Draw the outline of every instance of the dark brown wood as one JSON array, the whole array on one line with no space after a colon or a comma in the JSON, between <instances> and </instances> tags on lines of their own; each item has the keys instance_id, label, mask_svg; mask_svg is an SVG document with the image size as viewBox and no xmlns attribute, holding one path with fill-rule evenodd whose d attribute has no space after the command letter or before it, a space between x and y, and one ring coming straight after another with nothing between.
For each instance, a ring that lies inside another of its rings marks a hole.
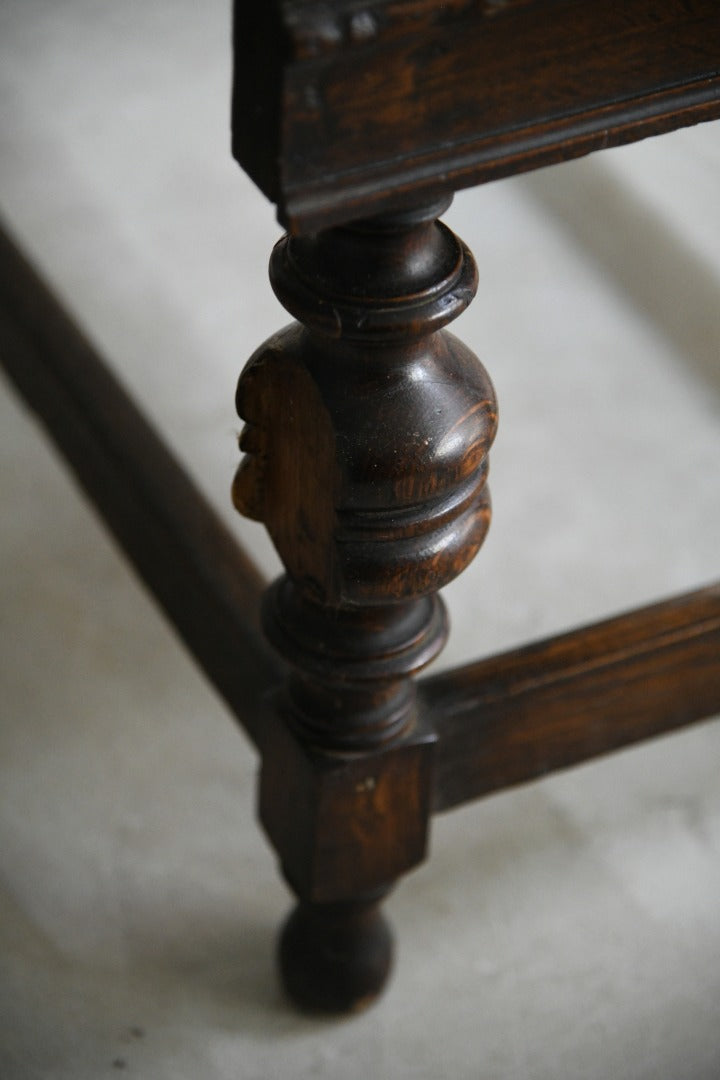
<instances>
[{"instance_id":1,"label":"dark brown wood","mask_svg":"<svg viewBox=\"0 0 720 1080\"><path fill-rule=\"evenodd\" d=\"M283 955L285 985L306 1006L333 999L334 974L324 964L315 965L323 986L290 969L304 957L306 936L319 951L323 924L338 932L339 910L364 934L369 918L357 914L368 901L423 858L426 845L433 739L418 726L412 675L426 665L444 645L447 621L436 591L470 563L488 528L487 453L497 425L493 389L478 359L443 327L466 307L476 288L476 268L468 250L437 218L447 201L333 229L311 237L286 238L274 249L270 276L279 299L300 321L275 336L252 357L238 383L238 411L246 422L240 444L246 455L234 482L236 508L265 523L288 573L267 594L263 612L266 634L293 671L278 702L278 720L264 756L260 787L260 816L302 907ZM360 964L353 997L351 971L344 962L339 1008L368 999L364 968ZM330 904L335 913L330 923L319 916Z\"/></svg>"},{"instance_id":2,"label":"dark brown wood","mask_svg":"<svg viewBox=\"0 0 720 1080\"><path fill-rule=\"evenodd\" d=\"M331 905L300 904L292 911L283 928L279 943L278 958L284 984L292 1000L308 1011L327 1013L358 1012L374 1001L383 988L391 969L393 957L392 932L380 909L381 894L363 901Z\"/></svg>"},{"instance_id":3,"label":"dark brown wood","mask_svg":"<svg viewBox=\"0 0 720 1080\"><path fill-rule=\"evenodd\" d=\"M494 722L478 721L474 700L487 701L474 680L492 677L493 663L423 684L419 712L411 677L440 649L445 632L435 591L461 570L482 540L490 512L484 485L492 396L462 345L434 331L468 300L472 259L436 225L429 205L462 187L720 115L720 10L714 0L337 0L272 0L264 5L236 4L232 147L236 158L274 203L292 235L277 247L271 263L272 282L282 302L302 323L276 336L251 361L238 386L238 411L248 421L241 445L249 454L234 484L238 509L265 522L289 574L267 596L264 621L268 636L292 670L261 772L260 813L288 880L301 901L282 953L284 982L302 1004L333 997L331 973L298 976L313 953L324 953L322 912L388 885L423 856L428 798L437 809L483 792L483 785L515 782L543 772L548 762L588 756L657 729L662 711L649 692L645 714L635 692L633 725L611 728L576 718L583 695L598 690L597 708L610 707L619 691L612 678L649 676L638 655L620 665L613 639L571 680L555 649L539 646L541 666L552 654L561 668L533 695L523 681L521 661L505 695L498 689ZM500 720L521 700L539 708L537 734L521 714L516 742ZM557 734L542 694L558 706L568 688L573 721ZM675 713L687 683L680 675L673 683ZM365 786L383 795L379 811Z\"/></svg>"},{"instance_id":4,"label":"dark brown wood","mask_svg":"<svg viewBox=\"0 0 720 1080\"><path fill-rule=\"evenodd\" d=\"M720 712L720 584L425 680L420 687L420 701L439 738L436 750L433 810L446 810L461 803L530 780L681 727Z\"/></svg>"},{"instance_id":5,"label":"dark brown wood","mask_svg":"<svg viewBox=\"0 0 720 1080\"><path fill-rule=\"evenodd\" d=\"M713 0L449 0L269 0L261 4L241 1L235 10L235 76L233 98L233 152L240 163L278 208L280 219L294 232L312 231L380 211L403 208L408 198L431 197L720 115L720 4Z\"/></svg>"},{"instance_id":6,"label":"dark brown wood","mask_svg":"<svg viewBox=\"0 0 720 1080\"><path fill-rule=\"evenodd\" d=\"M9 243L0 245L0 338L8 371L70 461L76 475L186 643L262 751L259 814L298 902L283 931L278 954L285 987L303 1007L335 1012L363 1007L379 993L390 969L393 942L379 905L397 878L424 858L430 813L699 719L720 707L720 594L711 589L416 684L412 679L443 647L448 625L437 591L470 563L488 529L487 455L496 427L495 394L478 359L444 328L471 300L477 283L472 255L437 219L456 189L720 115L720 8L715 0L241 0L235 5L234 154L278 209L290 232L273 253L270 276L278 296L299 322L271 338L252 358L238 383L238 410L246 422L233 496L238 510L265 523L287 571L262 600L262 622L272 653L257 634L260 579L96 355Z\"/></svg>"},{"instance_id":7,"label":"dark brown wood","mask_svg":"<svg viewBox=\"0 0 720 1080\"><path fill-rule=\"evenodd\" d=\"M65 456L78 481L189 650L256 743L263 742L264 694L280 677L282 668L261 637L258 617L263 580L209 506L99 358L97 352L62 309L8 236L0 229L0 358L10 378Z\"/></svg>"}]
</instances>

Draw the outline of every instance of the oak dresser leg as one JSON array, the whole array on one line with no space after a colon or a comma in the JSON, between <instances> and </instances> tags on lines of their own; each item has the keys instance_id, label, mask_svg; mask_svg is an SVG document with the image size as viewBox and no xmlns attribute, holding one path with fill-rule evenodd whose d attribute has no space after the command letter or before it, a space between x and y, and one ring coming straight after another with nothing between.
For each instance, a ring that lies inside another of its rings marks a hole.
<instances>
[{"instance_id":1,"label":"oak dresser leg","mask_svg":"<svg viewBox=\"0 0 720 1080\"><path fill-rule=\"evenodd\" d=\"M495 401L489 378L475 356L443 328L467 306L477 286L472 255L437 218L449 203L445 201L307 236L283 238L274 251L270 266L273 289L298 321L268 340L249 361L238 384L237 405L245 424L240 445L245 454L234 481L233 498L239 512L264 521L287 571L265 594L264 631L292 672L277 699L274 725L264 738L259 815L299 903L281 935L280 960L285 987L300 1006L336 1012L361 1007L379 993L391 965L391 937L378 905L397 878L422 860L426 849L434 736L418 725L413 675L438 655L447 637L447 620L437 592L472 560L488 528L487 453L497 427Z\"/></svg>"}]
</instances>

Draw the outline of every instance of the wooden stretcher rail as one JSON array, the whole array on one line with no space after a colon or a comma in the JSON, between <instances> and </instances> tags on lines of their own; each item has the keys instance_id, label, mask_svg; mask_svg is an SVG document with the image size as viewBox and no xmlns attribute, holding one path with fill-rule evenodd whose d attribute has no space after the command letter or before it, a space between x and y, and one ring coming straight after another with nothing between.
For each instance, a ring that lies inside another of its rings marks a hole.
<instances>
[{"instance_id":1,"label":"wooden stretcher rail","mask_svg":"<svg viewBox=\"0 0 720 1080\"><path fill-rule=\"evenodd\" d=\"M264 693L279 678L280 665L261 638L256 615L264 582L229 533L89 344L6 234L0 228L0 357L12 381L46 428L124 552L206 674L254 740L259 743Z\"/></svg>"},{"instance_id":2,"label":"wooden stretcher rail","mask_svg":"<svg viewBox=\"0 0 720 1080\"><path fill-rule=\"evenodd\" d=\"M433 810L437 812L513 785L523 783L710 716L720 711L720 584L424 680L420 685L421 703L437 733Z\"/></svg>"}]
</instances>

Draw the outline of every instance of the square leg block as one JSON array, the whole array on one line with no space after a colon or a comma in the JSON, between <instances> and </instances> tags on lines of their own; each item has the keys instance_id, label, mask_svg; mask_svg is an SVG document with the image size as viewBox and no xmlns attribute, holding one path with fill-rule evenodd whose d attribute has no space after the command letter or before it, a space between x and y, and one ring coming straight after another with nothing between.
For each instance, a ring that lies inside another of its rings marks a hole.
<instances>
[{"instance_id":1,"label":"square leg block","mask_svg":"<svg viewBox=\"0 0 720 1080\"><path fill-rule=\"evenodd\" d=\"M385 886L422 861L426 854L431 797L431 772L435 735L417 726L389 747L367 754L327 755L303 744L280 715L265 748L260 780L259 817L277 853L287 880L300 899L316 903L330 903L354 898Z\"/></svg>"}]
</instances>

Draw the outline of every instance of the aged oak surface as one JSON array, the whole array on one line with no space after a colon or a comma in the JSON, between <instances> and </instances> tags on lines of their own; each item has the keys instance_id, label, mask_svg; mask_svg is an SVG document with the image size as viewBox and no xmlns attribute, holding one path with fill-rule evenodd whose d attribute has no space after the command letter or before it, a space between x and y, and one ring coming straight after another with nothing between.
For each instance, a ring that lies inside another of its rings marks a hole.
<instances>
[{"instance_id":1,"label":"aged oak surface","mask_svg":"<svg viewBox=\"0 0 720 1080\"><path fill-rule=\"evenodd\" d=\"M512 785L528 781L720 712L720 584L424 680L420 690L422 702L437 734L433 810L438 811Z\"/></svg>"},{"instance_id":2,"label":"aged oak surface","mask_svg":"<svg viewBox=\"0 0 720 1080\"><path fill-rule=\"evenodd\" d=\"M366 1002L388 971L390 938L377 909L377 898L425 855L434 736L418 727L413 676L437 654L446 639L446 619L437 591L470 563L488 528L487 455L497 424L491 383L476 357L443 327L465 308L476 290L476 268L468 249L437 219L448 200L279 242L271 259L271 279L278 297L300 321L274 336L252 357L238 383L237 407L246 424L240 442L245 454L232 491L238 510L264 521L288 573L268 593L264 607L265 632L293 671L278 701L278 719L272 743L266 746L260 785L260 815L289 882L301 901L283 936L281 958L287 987L305 1006L345 1008ZM369 948L377 962L369 973L364 961ZM306 974L310 955L318 960L312 979Z\"/></svg>"},{"instance_id":3,"label":"aged oak surface","mask_svg":"<svg viewBox=\"0 0 720 1080\"><path fill-rule=\"evenodd\" d=\"M271 0L236 5L233 110L233 148L236 158L278 208L280 219L294 231L308 231L391 207L402 208L408 196L435 195L720 115L720 4L712 0L388 0Z\"/></svg>"},{"instance_id":4,"label":"aged oak surface","mask_svg":"<svg viewBox=\"0 0 720 1080\"><path fill-rule=\"evenodd\" d=\"M237 0L234 29L233 150L238 160L276 206L289 231L271 256L271 281L280 300L298 321L273 336L250 360L238 383L237 404L245 423L232 498L239 511L264 522L287 571L264 595L256 573L89 346L8 241L0 243L0 340L7 369L69 460L83 486L202 667L247 728L262 756L258 812L298 902L280 937L280 966L287 990L301 1006L335 1012L363 1007L379 993L390 970L393 942L380 905L398 877L424 858L430 813L702 718L720 708L720 596L717 586L417 683L413 678L440 652L448 626L438 591L476 555L489 525L488 454L498 420L491 382L474 354L445 328L469 303L477 286L473 257L439 219L455 189L720 115L720 3L702 0Z\"/></svg>"},{"instance_id":5,"label":"aged oak surface","mask_svg":"<svg viewBox=\"0 0 720 1080\"><path fill-rule=\"evenodd\" d=\"M0 359L17 388L41 419L84 490L192 654L256 743L263 737L264 695L280 676L281 666L261 637L257 615L263 580L99 357L6 234L0 228Z\"/></svg>"},{"instance_id":6,"label":"aged oak surface","mask_svg":"<svg viewBox=\"0 0 720 1080\"><path fill-rule=\"evenodd\" d=\"M468 563L488 527L487 452L496 428L493 390L474 356L442 327L465 307L476 286L471 254L437 220L447 197L461 187L720 115L720 7L715 0L300 0L272 0L263 4L236 3L234 32L233 153L276 207L289 232L271 259L271 284L298 323L276 335L251 359L238 385L237 406L246 423L233 497L239 511L264 521L288 572L269 592L264 603L264 631L292 670L268 728L260 788L260 816L300 903L281 936L280 962L286 987L300 1005L335 1010L364 1005L380 988L389 968L390 938L377 906L394 879L423 858L429 813L700 718L720 706L718 590L693 595L422 682L418 696L412 677L441 649L447 629L437 591Z\"/></svg>"}]
</instances>

